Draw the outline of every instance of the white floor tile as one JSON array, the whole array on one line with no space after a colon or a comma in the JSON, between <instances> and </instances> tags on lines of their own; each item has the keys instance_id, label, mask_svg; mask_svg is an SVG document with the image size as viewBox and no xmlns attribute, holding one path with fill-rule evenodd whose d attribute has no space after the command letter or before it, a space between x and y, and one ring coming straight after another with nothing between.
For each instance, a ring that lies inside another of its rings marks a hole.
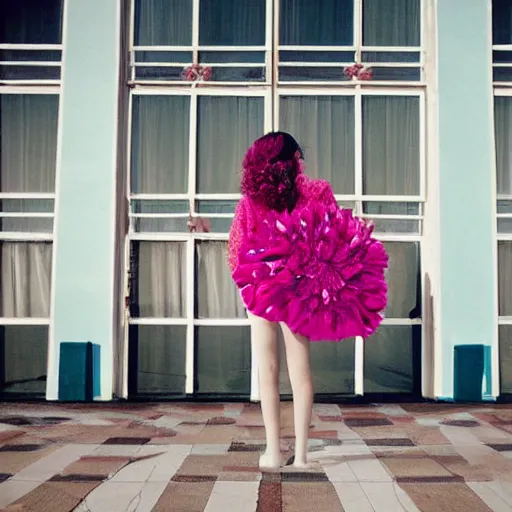
<instances>
[{"instance_id":1,"label":"white floor tile","mask_svg":"<svg viewBox=\"0 0 512 512\"><path fill-rule=\"evenodd\" d=\"M366 482L362 482L361 486L369 500L375 512L398 512L406 510L402 505L397 495L395 488L394 483Z\"/></svg>"},{"instance_id":2,"label":"white floor tile","mask_svg":"<svg viewBox=\"0 0 512 512\"><path fill-rule=\"evenodd\" d=\"M41 484L41 482L35 481L18 481L10 479L0 484L0 507L5 507L14 502L23 496L27 494Z\"/></svg>"},{"instance_id":3,"label":"white floor tile","mask_svg":"<svg viewBox=\"0 0 512 512\"><path fill-rule=\"evenodd\" d=\"M335 482L333 484L345 512L373 512L374 510L359 483L341 482Z\"/></svg>"},{"instance_id":4,"label":"white floor tile","mask_svg":"<svg viewBox=\"0 0 512 512\"><path fill-rule=\"evenodd\" d=\"M378 459L363 459L361 460L357 460L347 461L350 467L360 482L390 482L393 480Z\"/></svg>"},{"instance_id":5,"label":"white floor tile","mask_svg":"<svg viewBox=\"0 0 512 512\"><path fill-rule=\"evenodd\" d=\"M488 487L488 482L467 482L467 484L487 505L494 512L512 512L512 507L506 503L506 501L489 486Z\"/></svg>"},{"instance_id":6,"label":"white floor tile","mask_svg":"<svg viewBox=\"0 0 512 512\"><path fill-rule=\"evenodd\" d=\"M233 482L217 481L214 486L209 500L205 508L204 512L224 512L231 510L238 512L254 512L257 506L259 482Z\"/></svg>"}]
</instances>

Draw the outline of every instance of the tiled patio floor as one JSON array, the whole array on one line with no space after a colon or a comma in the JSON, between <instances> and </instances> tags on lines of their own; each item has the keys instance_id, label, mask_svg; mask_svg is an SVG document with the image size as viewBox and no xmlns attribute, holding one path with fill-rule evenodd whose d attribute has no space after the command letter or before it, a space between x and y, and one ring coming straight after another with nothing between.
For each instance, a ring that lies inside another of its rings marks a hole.
<instances>
[{"instance_id":1,"label":"tiled patio floor","mask_svg":"<svg viewBox=\"0 0 512 512\"><path fill-rule=\"evenodd\" d=\"M259 406L250 404L167 404L60 405L48 404L0 404L0 509L8 511L65 512L171 511L176 512L257 512L344 511L350 512L449 511L512 511L512 406L460 406L433 404L372 406L316 405L310 434L311 468L302 473L287 468L275 473L261 473L256 465L265 435ZM289 452L293 439L291 403L285 403L282 410L283 426L283 451Z\"/></svg>"}]
</instances>

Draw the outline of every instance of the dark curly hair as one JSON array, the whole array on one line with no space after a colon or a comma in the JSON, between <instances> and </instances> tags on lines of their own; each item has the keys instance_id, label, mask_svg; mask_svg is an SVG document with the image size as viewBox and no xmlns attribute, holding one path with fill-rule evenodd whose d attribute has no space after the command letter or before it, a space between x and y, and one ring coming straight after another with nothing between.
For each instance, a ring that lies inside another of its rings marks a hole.
<instances>
[{"instance_id":1,"label":"dark curly hair","mask_svg":"<svg viewBox=\"0 0 512 512\"><path fill-rule=\"evenodd\" d=\"M297 177L302 171L301 161L303 157L302 149L294 138L286 132L271 132L256 140L247 151L242 164L243 168L243 173L241 185L241 190L244 195L266 206L271 210L282 211L286 209L293 210L298 199L298 192L296 182Z\"/></svg>"}]
</instances>

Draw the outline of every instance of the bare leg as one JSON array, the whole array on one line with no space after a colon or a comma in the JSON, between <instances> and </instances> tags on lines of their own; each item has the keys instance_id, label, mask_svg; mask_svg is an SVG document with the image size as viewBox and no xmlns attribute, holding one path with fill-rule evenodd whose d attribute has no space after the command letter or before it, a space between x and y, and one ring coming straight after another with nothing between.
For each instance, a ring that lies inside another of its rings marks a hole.
<instances>
[{"instance_id":1,"label":"bare leg","mask_svg":"<svg viewBox=\"0 0 512 512\"><path fill-rule=\"evenodd\" d=\"M282 324L286 350L287 363L293 395L294 411L295 447L294 467L303 467L307 466L308 434L312 414L313 392L310 364L309 341L303 337L292 333L286 324Z\"/></svg>"},{"instance_id":2,"label":"bare leg","mask_svg":"<svg viewBox=\"0 0 512 512\"><path fill-rule=\"evenodd\" d=\"M258 366L259 385L261 406L266 434L266 451L260 458L260 467L271 468L277 468L281 464L280 441L280 406L279 383L279 348L277 334L277 325L255 316L249 314L251 325L252 348L254 356L257 360Z\"/></svg>"}]
</instances>

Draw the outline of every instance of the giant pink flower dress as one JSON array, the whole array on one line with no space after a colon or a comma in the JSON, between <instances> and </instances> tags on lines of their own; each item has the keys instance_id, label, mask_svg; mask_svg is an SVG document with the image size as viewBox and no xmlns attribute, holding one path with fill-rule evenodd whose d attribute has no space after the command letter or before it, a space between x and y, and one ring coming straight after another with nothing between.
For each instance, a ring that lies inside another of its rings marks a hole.
<instances>
[{"instance_id":1,"label":"giant pink flower dress","mask_svg":"<svg viewBox=\"0 0 512 512\"><path fill-rule=\"evenodd\" d=\"M297 177L298 200L292 212L271 210L246 196L239 201L229 239L228 255L234 281L240 290L245 306L253 314L273 322L284 322L294 332L315 341L337 341L358 336L368 337L376 330L382 320L387 298L387 288L384 274L389 259L382 244L372 237L373 226L368 226L350 211L339 208L329 184L321 180L312 180L303 175Z\"/></svg>"}]
</instances>

